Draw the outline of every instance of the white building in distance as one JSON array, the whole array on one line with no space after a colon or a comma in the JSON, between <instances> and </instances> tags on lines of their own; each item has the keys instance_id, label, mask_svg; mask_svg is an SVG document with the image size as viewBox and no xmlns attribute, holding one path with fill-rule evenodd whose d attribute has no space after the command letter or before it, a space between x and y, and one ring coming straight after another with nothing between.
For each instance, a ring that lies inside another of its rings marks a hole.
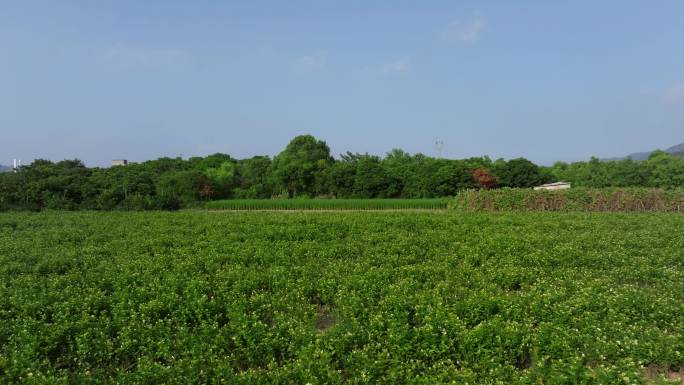
<instances>
[{"instance_id":1,"label":"white building in distance","mask_svg":"<svg viewBox=\"0 0 684 385\"><path fill-rule=\"evenodd\" d=\"M128 161L125 159L115 159L111 161L111 166L124 166L128 165Z\"/></svg>"},{"instance_id":2,"label":"white building in distance","mask_svg":"<svg viewBox=\"0 0 684 385\"><path fill-rule=\"evenodd\" d=\"M571 183L567 182L555 182L553 183L549 183L534 187L534 190L558 190L567 189L571 188Z\"/></svg>"}]
</instances>

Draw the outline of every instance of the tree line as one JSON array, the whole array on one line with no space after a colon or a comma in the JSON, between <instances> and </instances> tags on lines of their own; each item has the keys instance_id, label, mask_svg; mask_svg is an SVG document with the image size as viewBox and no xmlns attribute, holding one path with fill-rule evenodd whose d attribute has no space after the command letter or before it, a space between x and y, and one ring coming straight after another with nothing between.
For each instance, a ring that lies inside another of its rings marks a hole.
<instances>
[{"instance_id":1,"label":"tree line","mask_svg":"<svg viewBox=\"0 0 684 385\"><path fill-rule=\"evenodd\" d=\"M88 168L79 160L48 161L39 159L12 172L0 173L0 210L83 209L103 210L122 209L138 210L155 209L174 209L196 206L207 200L242 198L254 199L319 197L324 198L426 198L452 196L465 188L530 187L544 183L563 180L578 186L595 187L614 187L637 186L670 188L684 185L684 159L661 152L654 152L648 160L640 162L628 160L603 162L593 157L589 162L557 163L550 167L541 167L524 158L492 160L486 156L455 160L437 158L396 149L382 156L347 152L335 160L326 143L309 135L296 136L276 157L260 156L240 160L218 153L204 157L180 158L164 158L108 168Z\"/></svg>"}]
</instances>

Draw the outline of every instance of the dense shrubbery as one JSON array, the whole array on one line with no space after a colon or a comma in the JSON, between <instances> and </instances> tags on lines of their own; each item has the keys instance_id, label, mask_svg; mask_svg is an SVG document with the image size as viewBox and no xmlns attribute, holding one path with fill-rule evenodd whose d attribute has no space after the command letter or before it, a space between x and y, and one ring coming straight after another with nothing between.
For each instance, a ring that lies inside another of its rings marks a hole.
<instances>
[{"instance_id":1,"label":"dense shrubbery","mask_svg":"<svg viewBox=\"0 0 684 385\"><path fill-rule=\"evenodd\" d=\"M669 189L671 188L684 187L684 157L671 155L660 150L652 153L648 159L643 161L634 161L630 159L611 161L603 161L593 158L587 162L564 163L559 162L544 170L555 180L572 182L573 186L597 188L610 187L648 187Z\"/></svg>"},{"instance_id":2,"label":"dense shrubbery","mask_svg":"<svg viewBox=\"0 0 684 385\"><path fill-rule=\"evenodd\" d=\"M651 376L658 372L674 377L684 363L684 268L682 261L684 216L530 213L483 215L476 213L268 213L56 213L0 213L0 383L241 384L659 384Z\"/></svg>"},{"instance_id":3,"label":"dense shrubbery","mask_svg":"<svg viewBox=\"0 0 684 385\"><path fill-rule=\"evenodd\" d=\"M506 187L525 188L552 181L564 180L583 187L614 187L635 186L669 188L684 186L684 159L659 152L642 162L625 161L601 162L596 159L569 164L560 163L548 168L540 167L523 158L493 161L487 157L456 160L438 159L419 154L411 155L401 150L394 150L382 157L365 154L345 153L338 159L333 158L326 143L309 136L300 136L293 139L281 153L272 159L264 155L238 161L224 154L184 159L162 158L137 164L107 168L87 168L79 160L67 160L55 163L40 159L14 173L0 173L0 210L25 209L31 210L52 209L125 209L129 210L170 209L197 206L208 200L318 197L357 198L428 198L452 196L464 189Z\"/></svg>"},{"instance_id":4,"label":"dense shrubbery","mask_svg":"<svg viewBox=\"0 0 684 385\"><path fill-rule=\"evenodd\" d=\"M675 189L669 190L642 188L605 188L597 189L579 188L551 191L524 189L513 189L509 188L488 190L466 190L461 192L450 202L449 207L458 209L474 211L596 211L619 212L684 212L684 189Z\"/></svg>"}]
</instances>

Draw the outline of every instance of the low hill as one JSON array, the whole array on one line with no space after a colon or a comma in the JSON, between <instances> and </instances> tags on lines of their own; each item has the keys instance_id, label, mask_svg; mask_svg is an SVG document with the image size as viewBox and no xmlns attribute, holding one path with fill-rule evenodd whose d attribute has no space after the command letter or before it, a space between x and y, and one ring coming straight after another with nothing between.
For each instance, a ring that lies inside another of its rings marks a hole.
<instances>
[{"instance_id":1,"label":"low hill","mask_svg":"<svg viewBox=\"0 0 684 385\"><path fill-rule=\"evenodd\" d=\"M670 147L665 150L664 151L670 154L684 156L684 143L680 143L680 144ZM648 159L648 158L653 151L649 151L647 152L640 152L631 154L626 156L625 158L630 158L635 161L644 160Z\"/></svg>"},{"instance_id":2,"label":"low hill","mask_svg":"<svg viewBox=\"0 0 684 385\"><path fill-rule=\"evenodd\" d=\"M669 154L684 156L684 143L683 143L676 145L667 149L666 152L671 153Z\"/></svg>"}]
</instances>

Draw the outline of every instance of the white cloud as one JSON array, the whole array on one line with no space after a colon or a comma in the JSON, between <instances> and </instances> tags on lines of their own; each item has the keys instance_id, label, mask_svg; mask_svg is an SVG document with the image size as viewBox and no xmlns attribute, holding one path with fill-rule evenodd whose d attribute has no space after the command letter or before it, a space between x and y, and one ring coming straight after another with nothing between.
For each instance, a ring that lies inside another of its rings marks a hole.
<instances>
[{"instance_id":1,"label":"white cloud","mask_svg":"<svg viewBox=\"0 0 684 385\"><path fill-rule=\"evenodd\" d=\"M323 53L315 53L317 54L305 55L301 56L296 59L293 64L295 71L302 73L312 72L320 69L324 67L325 61L324 63Z\"/></svg>"},{"instance_id":2,"label":"white cloud","mask_svg":"<svg viewBox=\"0 0 684 385\"><path fill-rule=\"evenodd\" d=\"M151 66L173 64L188 62L189 57L185 51L175 48L137 48L123 43L119 43L109 47L104 51L103 55L106 60L126 66Z\"/></svg>"},{"instance_id":3,"label":"white cloud","mask_svg":"<svg viewBox=\"0 0 684 385\"><path fill-rule=\"evenodd\" d=\"M410 66L410 62L409 58L405 57L391 62L387 63L382 66L381 72L385 74L391 74L402 73L408 71Z\"/></svg>"},{"instance_id":4,"label":"white cloud","mask_svg":"<svg viewBox=\"0 0 684 385\"><path fill-rule=\"evenodd\" d=\"M665 102L672 103L677 103L684 102L684 83L676 83L666 90L663 96Z\"/></svg>"},{"instance_id":5,"label":"white cloud","mask_svg":"<svg viewBox=\"0 0 684 385\"><path fill-rule=\"evenodd\" d=\"M453 21L445 28L442 35L445 40L467 44L473 44L477 42L486 27L486 22L480 18L475 18L467 21Z\"/></svg>"}]
</instances>

